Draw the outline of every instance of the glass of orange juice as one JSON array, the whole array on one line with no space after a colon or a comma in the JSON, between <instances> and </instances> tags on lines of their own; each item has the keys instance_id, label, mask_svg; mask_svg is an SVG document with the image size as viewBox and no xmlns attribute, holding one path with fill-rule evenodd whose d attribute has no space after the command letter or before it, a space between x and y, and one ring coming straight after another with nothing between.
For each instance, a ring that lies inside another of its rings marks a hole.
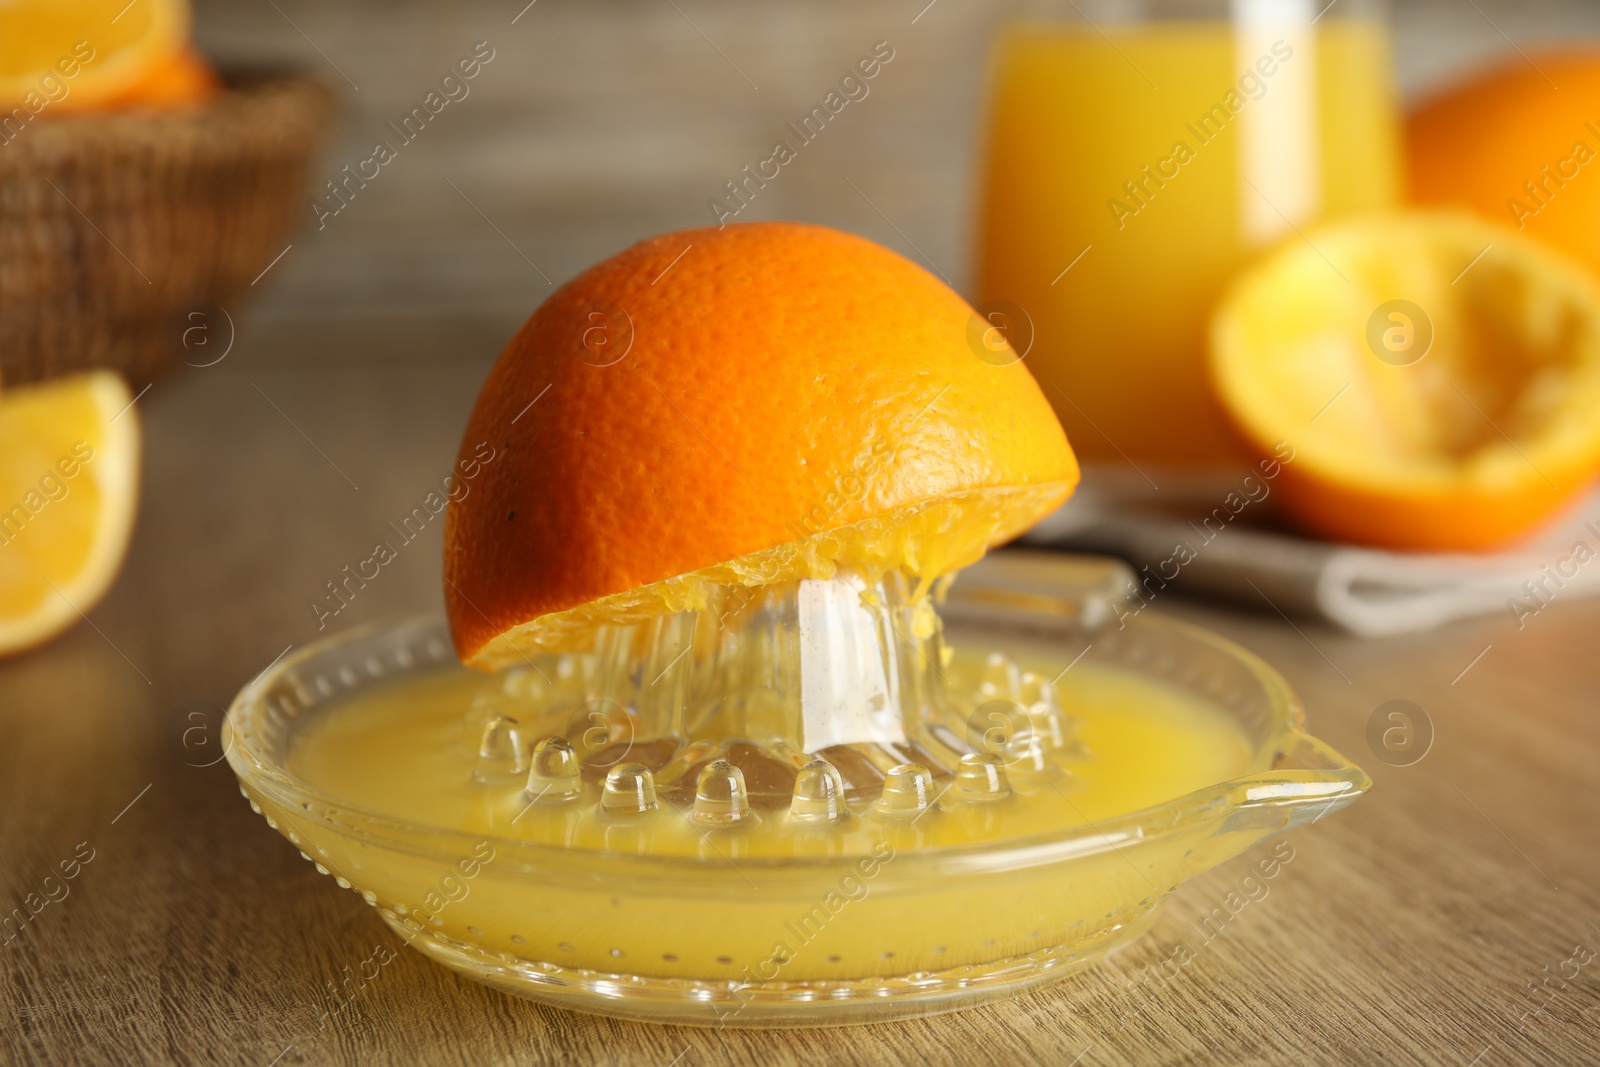
<instances>
[{"instance_id":1,"label":"glass of orange juice","mask_svg":"<svg viewBox=\"0 0 1600 1067\"><path fill-rule=\"evenodd\" d=\"M1225 469L1244 458L1211 395L1204 369L1207 317L1230 278L1246 260L1281 240L1303 240L1310 225L1323 217L1390 205L1399 191L1398 120L1387 29L1380 10L1362 0L1216 0L1096 4L1089 0L1039 2L1002 30L994 46L977 249L976 293L979 309L1004 328L1020 313L1031 322L1030 367L1055 406L1079 455L1111 465Z\"/></svg>"}]
</instances>

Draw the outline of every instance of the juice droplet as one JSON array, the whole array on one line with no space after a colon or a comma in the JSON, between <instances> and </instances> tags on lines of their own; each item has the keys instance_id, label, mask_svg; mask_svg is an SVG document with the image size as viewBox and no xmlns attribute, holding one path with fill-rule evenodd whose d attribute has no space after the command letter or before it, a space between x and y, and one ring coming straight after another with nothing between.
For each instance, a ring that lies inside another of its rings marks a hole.
<instances>
[{"instance_id":1,"label":"juice droplet","mask_svg":"<svg viewBox=\"0 0 1600 1067\"><path fill-rule=\"evenodd\" d=\"M811 824L833 823L843 817L846 812L843 798L844 786L838 771L825 759L817 758L804 765L797 773L789 815L796 822Z\"/></svg>"},{"instance_id":2,"label":"juice droplet","mask_svg":"<svg viewBox=\"0 0 1600 1067\"><path fill-rule=\"evenodd\" d=\"M1002 799L1010 794L1010 790L1003 761L992 753L974 753L962 757L958 765L954 790L959 799L984 801Z\"/></svg>"},{"instance_id":3,"label":"juice droplet","mask_svg":"<svg viewBox=\"0 0 1600 1067\"><path fill-rule=\"evenodd\" d=\"M639 763L624 763L612 768L607 775L601 792L601 808L609 814L632 814L648 812L657 809L655 785L652 773Z\"/></svg>"},{"instance_id":4,"label":"juice droplet","mask_svg":"<svg viewBox=\"0 0 1600 1067\"><path fill-rule=\"evenodd\" d=\"M907 814L916 815L929 806L932 780L930 772L924 767L916 764L902 764L891 769L885 777L882 794L878 803L881 812L897 815Z\"/></svg>"},{"instance_id":5,"label":"juice droplet","mask_svg":"<svg viewBox=\"0 0 1600 1067\"><path fill-rule=\"evenodd\" d=\"M522 774L527 769L526 754L519 723L511 717L496 714L486 725L480 741L478 759L472 775L476 780L485 782L500 781Z\"/></svg>"},{"instance_id":6,"label":"juice droplet","mask_svg":"<svg viewBox=\"0 0 1600 1067\"><path fill-rule=\"evenodd\" d=\"M698 775L693 812L695 822L712 826L731 825L749 817L751 813L743 772L725 759L718 759L707 765Z\"/></svg>"},{"instance_id":7,"label":"juice droplet","mask_svg":"<svg viewBox=\"0 0 1600 1067\"><path fill-rule=\"evenodd\" d=\"M532 799L558 800L576 796L582 792L579 760L571 744L564 737L552 736L543 739L534 747L527 785L527 794Z\"/></svg>"}]
</instances>

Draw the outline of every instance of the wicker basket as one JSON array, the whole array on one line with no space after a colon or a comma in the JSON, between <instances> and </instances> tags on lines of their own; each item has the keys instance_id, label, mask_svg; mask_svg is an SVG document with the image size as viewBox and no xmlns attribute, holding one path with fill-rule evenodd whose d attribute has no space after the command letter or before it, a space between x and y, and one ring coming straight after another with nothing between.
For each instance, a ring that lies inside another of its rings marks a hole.
<instances>
[{"instance_id":1,"label":"wicker basket","mask_svg":"<svg viewBox=\"0 0 1600 1067\"><path fill-rule=\"evenodd\" d=\"M305 205L307 169L332 112L332 94L319 83L291 75L231 78L226 92L204 110L186 114L122 113L51 120L41 115L0 147L0 381L10 384L99 366L121 370L134 381L146 380L178 360L200 358L184 349L184 323L192 309L219 306L233 313L234 303L285 248L291 229L309 214Z\"/></svg>"}]
</instances>

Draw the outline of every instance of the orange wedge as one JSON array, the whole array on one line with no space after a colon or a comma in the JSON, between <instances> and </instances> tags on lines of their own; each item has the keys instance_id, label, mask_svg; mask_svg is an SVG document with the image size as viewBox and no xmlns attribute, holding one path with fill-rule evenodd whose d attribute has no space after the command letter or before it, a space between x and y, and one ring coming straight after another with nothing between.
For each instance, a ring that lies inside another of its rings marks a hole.
<instances>
[{"instance_id":1,"label":"orange wedge","mask_svg":"<svg viewBox=\"0 0 1600 1067\"><path fill-rule=\"evenodd\" d=\"M0 105L15 129L36 114L55 114L98 108L130 89L183 50L189 31L190 9L184 0L8 0L0 6Z\"/></svg>"},{"instance_id":2,"label":"orange wedge","mask_svg":"<svg viewBox=\"0 0 1600 1067\"><path fill-rule=\"evenodd\" d=\"M1410 212L1338 223L1292 241L1241 279L1221 304L1212 324L1211 372L1216 393L1244 436L1264 456L1292 456L1275 485L1284 508L1308 528L1329 538L1402 549L1472 550L1495 548L1528 533L1595 481L1600 462L1600 289L1584 268L1538 242L1462 212Z\"/></svg>"},{"instance_id":3,"label":"orange wedge","mask_svg":"<svg viewBox=\"0 0 1600 1067\"><path fill-rule=\"evenodd\" d=\"M0 395L0 655L37 646L71 626L105 594L119 569L131 535L137 494L140 441L137 415L129 390L119 376L103 371L8 390Z\"/></svg>"}]
</instances>

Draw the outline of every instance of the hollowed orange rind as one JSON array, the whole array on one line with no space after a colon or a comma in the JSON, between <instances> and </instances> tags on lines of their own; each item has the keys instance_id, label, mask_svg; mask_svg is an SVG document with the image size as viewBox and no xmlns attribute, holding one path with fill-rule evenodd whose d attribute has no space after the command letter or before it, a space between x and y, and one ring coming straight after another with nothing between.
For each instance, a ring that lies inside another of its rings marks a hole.
<instances>
[{"instance_id":1,"label":"hollowed orange rind","mask_svg":"<svg viewBox=\"0 0 1600 1067\"><path fill-rule=\"evenodd\" d=\"M1210 370L1216 391L1241 433L1263 455L1292 455L1276 484L1284 509L1307 528L1329 538L1385 547L1436 551L1493 549L1527 534L1594 482L1600 462L1600 287L1582 267L1536 242L1462 213L1405 212L1338 223L1293 240L1239 280L1220 306L1212 325Z\"/></svg>"}]
</instances>

